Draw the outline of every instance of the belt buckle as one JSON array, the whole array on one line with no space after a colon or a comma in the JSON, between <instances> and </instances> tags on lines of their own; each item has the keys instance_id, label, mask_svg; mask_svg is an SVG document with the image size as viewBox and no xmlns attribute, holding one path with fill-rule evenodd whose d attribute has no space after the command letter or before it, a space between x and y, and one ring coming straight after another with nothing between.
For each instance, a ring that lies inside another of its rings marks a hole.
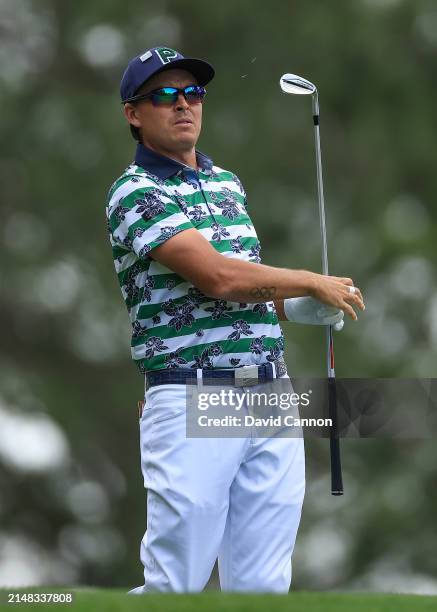
<instances>
[{"instance_id":1,"label":"belt buckle","mask_svg":"<svg viewBox=\"0 0 437 612\"><path fill-rule=\"evenodd\" d=\"M250 386L258 384L259 380L258 375L258 365L251 365L249 366L243 366L234 370L234 376L235 386Z\"/></svg>"}]
</instances>

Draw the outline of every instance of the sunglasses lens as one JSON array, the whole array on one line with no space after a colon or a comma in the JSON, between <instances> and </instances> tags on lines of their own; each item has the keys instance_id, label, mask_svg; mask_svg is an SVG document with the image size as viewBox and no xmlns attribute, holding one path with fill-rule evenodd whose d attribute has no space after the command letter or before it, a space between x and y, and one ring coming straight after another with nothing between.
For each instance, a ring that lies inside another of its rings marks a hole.
<instances>
[{"instance_id":1,"label":"sunglasses lens","mask_svg":"<svg viewBox=\"0 0 437 612\"><path fill-rule=\"evenodd\" d=\"M152 99L152 103L155 105L160 105L173 104L177 101L178 95L178 90L175 88L168 87L166 88L162 88L153 92Z\"/></svg>"},{"instance_id":2,"label":"sunglasses lens","mask_svg":"<svg viewBox=\"0 0 437 612\"><path fill-rule=\"evenodd\" d=\"M186 100L190 103L198 103L202 102L206 92L204 88L199 86L190 86L185 89L185 96Z\"/></svg>"}]
</instances>

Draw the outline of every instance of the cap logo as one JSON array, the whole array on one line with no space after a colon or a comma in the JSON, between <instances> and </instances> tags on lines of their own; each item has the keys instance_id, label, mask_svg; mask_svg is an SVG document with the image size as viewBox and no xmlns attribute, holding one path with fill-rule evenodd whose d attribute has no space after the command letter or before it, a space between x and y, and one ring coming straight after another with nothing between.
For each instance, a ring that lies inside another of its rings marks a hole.
<instances>
[{"instance_id":1,"label":"cap logo","mask_svg":"<svg viewBox=\"0 0 437 612\"><path fill-rule=\"evenodd\" d=\"M169 63L173 60L177 58L178 54L175 50L168 48L159 48L155 50L155 51L162 63L165 64Z\"/></svg>"}]
</instances>

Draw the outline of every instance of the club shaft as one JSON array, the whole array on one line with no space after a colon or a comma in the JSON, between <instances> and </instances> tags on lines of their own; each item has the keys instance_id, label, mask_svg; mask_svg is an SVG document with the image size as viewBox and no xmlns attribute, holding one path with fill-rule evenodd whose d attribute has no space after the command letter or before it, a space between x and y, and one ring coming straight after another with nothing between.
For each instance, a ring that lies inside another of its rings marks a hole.
<instances>
[{"instance_id":1,"label":"club shaft","mask_svg":"<svg viewBox=\"0 0 437 612\"><path fill-rule=\"evenodd\" d=\"M326 353L327 365L329 416L332 420L332 425L330 429L331 486L331 492L334 496L343 494L343 489L339 439L338 437L337 406L333 338L333 330L332 326L326 326ZM320 230L322 245L322 271L324 275L329 275L325 210L320 138L318 90L312 96L316 159L318 203L319 209Z\"/></svg>"},{"instance_id":2,"label":"club shaft","mask_svg":"<svg viewBox=\"0 0 437 612\"><path fill-rule=\"evenodd\" d=\"M319 214L320 230L322 246L322 271L324 275L329 275L329 270L327 244L326 221L325 212L324 197L323 176L321 154L319 119L319 111L318 94L316 90L313 96L313 114L316 158L317 180L317 187ZM334 365L332 357L333 355L333 343L331 326L327 326L326 331L327 347L326 345L327 365L327 370L328 378L335 377Z\"/></svg>"},{"instance_id":3,"label":"club shaft","mask_svg":"<svg viewBox=\"0 0 437 612\"><path fill-rule=\"evenodd\" d=\"M320 229L322 244L322 273L328 276L329 272L327 248L326 226L325 213L324 198L323 177L321 155L320 133L319 122L319 110L318 95L316 91L313 97L313 108L314 130L315 140L316 158L317 180L318 201L319 211Z\"/></svg>"}]
</instances>

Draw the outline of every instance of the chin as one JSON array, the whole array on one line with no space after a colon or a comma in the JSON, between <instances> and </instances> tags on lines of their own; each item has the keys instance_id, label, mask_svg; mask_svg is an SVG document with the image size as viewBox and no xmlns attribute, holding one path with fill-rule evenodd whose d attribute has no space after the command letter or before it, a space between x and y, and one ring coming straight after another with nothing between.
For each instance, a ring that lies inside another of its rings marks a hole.
<instances>
[{"instance_id":1,"label":"chin","mask_svg":"<svg viewBox=\"0 0 437 612\"><path fill-rule=\"evenodd\" d=\"M186 137L186 138L178 138L175 144L181 148L185 149L189 149L194 148L197 142L197 138L189 137L191 138Z\"/></svg>"}]
</instances>

